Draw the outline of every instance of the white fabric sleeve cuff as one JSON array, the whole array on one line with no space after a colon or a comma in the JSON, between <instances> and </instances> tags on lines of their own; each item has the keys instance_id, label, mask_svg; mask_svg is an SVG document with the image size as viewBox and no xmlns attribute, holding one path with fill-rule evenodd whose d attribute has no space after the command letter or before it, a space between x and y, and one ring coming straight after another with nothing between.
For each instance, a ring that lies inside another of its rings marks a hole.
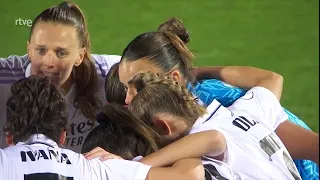
<instances>
[{"instance_id":1,"label":"white fabric sleeve cuff","mask_svg":"<svg viewBox=\"0 0 320 180\"><path fill-rule=\"evenodd\" d=\"M142 159L144 157L142 156L139 156L135 157L131 160L134 161L138 161Z\"/></svg>"},{"instance_id":2,"label":"white fabric sleeve cuff","mask_svg":"<svg viewBox=\"0 0 320 180\"><path fill-rule=\"evenodd\" d=\"M151 166L147 165L142 165L142 167L141 165L136 173L136 175L134 179L135 180L145 180L148 175L149 172L151 168Z\"/></svg>"}]
</instances>

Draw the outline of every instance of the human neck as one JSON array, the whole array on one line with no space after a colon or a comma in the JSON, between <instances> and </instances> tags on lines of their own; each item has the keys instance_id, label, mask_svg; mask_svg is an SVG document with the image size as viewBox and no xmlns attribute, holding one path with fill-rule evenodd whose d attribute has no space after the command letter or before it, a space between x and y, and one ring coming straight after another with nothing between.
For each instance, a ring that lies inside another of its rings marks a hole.
<instances>
[{"instance_id":1,"label":"human neck","mask_svg":"<svg viewBox=\"0 0 320 180\"><path fill-rule=\"evenodd\" d=\"M61 86L64 91L64 95L65 95L70 91L72 84L73 81L72 80L71 75L66 81L66 82L61 85Z\"/></svg>"}]
</instances>

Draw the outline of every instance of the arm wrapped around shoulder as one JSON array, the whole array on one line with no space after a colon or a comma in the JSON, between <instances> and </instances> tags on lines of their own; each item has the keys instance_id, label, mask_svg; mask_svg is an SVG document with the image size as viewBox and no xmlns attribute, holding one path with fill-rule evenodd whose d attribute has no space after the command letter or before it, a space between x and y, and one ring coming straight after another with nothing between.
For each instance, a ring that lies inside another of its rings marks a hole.
<instances>
[{"instance_id":1,"label":"arm wrapped around shoulder","mask_svg":"<svg viewBox=\"0 0 320 180\"><path fill-rule=\"evenodd\" d=\"M179 179L184 180L204 180L205 178L205 173L204 168L200 159L194 158L190 158L186 159L180 160L173 164L172 167L162 168L164 167L152 167L149 172L147 178L147 180L164 180L162 179L171 180L175 180Z\"/></svg>"},{"instance_id":2,"label":"arm wrapped around shoulder","mask_svg":"<svg viewBox=\"0 0 320 180\"><path fill-rule=\"evenodd\" d=\"M214 158L219 156L225 152L226 146L226 140L224 136L221 132L214 130L205 130L207 131L196 132L193 134L188 135L178 140L155 152L143 158L140 162L151 165L156 166L166 166L171 165L177 161L187 158L199 158L202 156L210 156ZM216 159L219 160L221 159Z\"/></svg>"}]
</instances>

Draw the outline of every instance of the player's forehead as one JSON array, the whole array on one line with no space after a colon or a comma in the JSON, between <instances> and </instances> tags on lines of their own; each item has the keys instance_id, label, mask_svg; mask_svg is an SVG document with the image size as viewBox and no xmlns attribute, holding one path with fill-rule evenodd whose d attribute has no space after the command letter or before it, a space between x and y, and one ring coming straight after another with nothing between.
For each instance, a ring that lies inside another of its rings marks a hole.
<instances>
[{"instance_id":1,"label":"player's forehead","mask_svg":"<svg viewBox=\"0 0 320 180\"><path fill-rule=\"evenodd\" d=\"M29 43L36 46L41 47L51 48L55 49L59 47L59 48L64 49L77 48L79 44L79 41L77 37L77 33L73 27L67 25L63 25L52 23L38 23L35 27L32 33L31 38Z\"/></svg>"},{"instance_id":2,"label":"player's forehead","mask_svg":"<svg viewBox=\"0 0 320 180\"><path fill-rule=\"evenodd\" d=\"M155 73L160 73L162 72L160 68L149 62L148 60L144 59L140 59L135 61L130 62L124 61L120 63L119 68L119 78L122 83L126 85L128 85L129 81L131 81L134 77L135 76L140 73L150 72Z\"/></svg>"}]
</instances>

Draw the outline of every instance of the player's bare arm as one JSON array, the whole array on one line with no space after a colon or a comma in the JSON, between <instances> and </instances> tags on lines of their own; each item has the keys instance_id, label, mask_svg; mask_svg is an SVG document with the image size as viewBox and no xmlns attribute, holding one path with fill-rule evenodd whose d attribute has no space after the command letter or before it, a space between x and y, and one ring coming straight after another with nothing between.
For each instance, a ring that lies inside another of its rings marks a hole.
<instances>
[{"instance_id":1,"label":"player's bare arm","mask_svg":"<svg viewBox=\"0 0 320 180\"><path fill-rule=\"evenodd\" d=\"M245 89L249 89L253 87L258 86L264 87L268 89L274 93L280 101L282 92L283 82L283 77L280 75L274 72L258 68L245 66L209 66L207 67L203 67L195 68L194 71L197 75L198 79L208 79L215 78L223 81L232 85L240 87Z\"/></svg>"},{"instance_id":2,"label":"player's bare arm","mask_svg":"<svg viewBox=\"0 0 320 180\"><path fill-rule=\"evenodd\" d=\"M175 162L182 159L189 158L196 158L207 155L205 156L217 157L222 154L223 154L226 148L226 141L224 136L219 131L213 130L206 131L195 133L184 137L155 152L147 156L140 160L142 163L154 166L164 166L171 165Z\"/></svg>"},{"instance_id":3,"label":"player's bare arm","mask_svg":"<svg viewBox=\"0 0 320 180\"><path fill-rule=\"evenodd\" d=\"M176 162L183 159L188 158L198 158L202 156L209 156L219 158L221 154L223 154L226 148L226 142L225 138L219 131L213 130L206 131L200 132L188 135L153 153L143 158L139 162L156 167L167 166L171 165ZM99 147L97 147L84 155L88 160L100 157L100 160L114 159L119 157L110 153ZM216 160L221 160L220 158Z\"/></svg>"},{"instance_id":4,"label":"player's bare arm","mask_svg":"<svg viewBox=\"0 0 320 180\"><path fill-rule=\"evenodd\" d=\"M305 159L310 160L318 164L319 166L319 134L303 128L287 120L279 125L276 130L276 133L282 141L288 150L293 159Z\"/></svg>"},{"instance_id":5,"label":"player's bare arm","mask_svg":"<svg viewBox=\"0 0 320 180\"><path fill-rule=\"evenodd\" d=\"M173 164L172 167L163 168L159 167L152 167L149 172L146 180L175 180L179 179L188 180L204 180L205 178L204 169L202 163L200 159L196 159L190 158L191 159L186 159L180 160Z\"/></svg>"}]
</instances>

